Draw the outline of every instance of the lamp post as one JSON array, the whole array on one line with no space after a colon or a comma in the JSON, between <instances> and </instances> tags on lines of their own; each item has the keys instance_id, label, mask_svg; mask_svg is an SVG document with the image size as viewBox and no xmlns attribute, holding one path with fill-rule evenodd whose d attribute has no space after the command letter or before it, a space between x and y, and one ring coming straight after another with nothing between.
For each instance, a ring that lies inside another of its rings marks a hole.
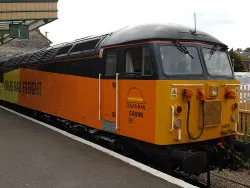
<instances>
[{"instance_id":1,"label":"lamp post","mask_svg":"<svg viewBox=\"0 0 250 188\"><path fill-rule=\"evenodd\" d=\"M46 38L48 38L48 33L50 33L46 31L45 34Z\"/></svg>"}]
</instances>

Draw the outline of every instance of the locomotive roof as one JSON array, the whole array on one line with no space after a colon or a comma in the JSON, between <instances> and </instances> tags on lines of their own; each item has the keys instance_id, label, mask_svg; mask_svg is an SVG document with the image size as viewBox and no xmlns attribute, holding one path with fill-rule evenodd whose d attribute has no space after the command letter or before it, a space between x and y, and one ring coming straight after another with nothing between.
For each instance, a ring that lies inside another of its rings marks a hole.
<instances>
[{"instance_id":1,"label":"locomotive roof","mask_svg":"<svg viewBox=\"0 0 250 188\"><path fill-rule=\"evenodd\" d=\"M29 54L25 54L13 57L5 61L4 66L6 67L19 65L32 64L37 64L59 60L63 59L80 57L87 56L93 56L98 54L101 47L110 46L120 44L130 43L138 41L155 40L161 40L198 41L221 45L226 48L228 47L220 41L214 37L204 32L200 31L193 32L193 28L186 27L177 25L153 24L146 24L144 25L140 25L129 27L110 33L98 36L89 36L84 38L78 39L74 41L60 44L39 50L35 52Z\"/></svg>"},{"instance_id":2,"label":"locomotive roof","mask_svg":"<svg viewBox=\"0 0 250 188\"><path fill-rule=\"evenodd\" d=\"M226 45L214 37L204 32L197 30L194 33L194 28L171 24L165 25L167 24L147 24L143 25L139 25L130 27L127 27L123 29L113 33L112 34L109 39L105 42L104 46L107 46L135 41L158 39L181 40L189 40L202 41L210 43L214 43L222 45L226 47L228 47Z\"/></svg>"}]
</instances>

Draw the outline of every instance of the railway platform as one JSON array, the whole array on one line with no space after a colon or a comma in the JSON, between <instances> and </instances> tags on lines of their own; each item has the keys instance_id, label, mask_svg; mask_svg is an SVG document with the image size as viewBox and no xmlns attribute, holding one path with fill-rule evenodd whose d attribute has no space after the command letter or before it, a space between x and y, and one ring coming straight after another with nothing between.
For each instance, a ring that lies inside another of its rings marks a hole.
<instances>
[{"instance_id":1,"label":"railway platform","mask_svg":"<svg viewBox=\"0 0 250 188\"><path fill-rule=\"evenodd\" d=\"M98 150L61 133L25 118L6 110L0 107L0 117L1 121L0 126L0 187L7 188L27 188L86 188L91 187L128 188L153 187L162 188L195 187L185 182L169 176L165 176L154 170L155 175L125 162L102 151Z\"/></svg>"}]
</instances>

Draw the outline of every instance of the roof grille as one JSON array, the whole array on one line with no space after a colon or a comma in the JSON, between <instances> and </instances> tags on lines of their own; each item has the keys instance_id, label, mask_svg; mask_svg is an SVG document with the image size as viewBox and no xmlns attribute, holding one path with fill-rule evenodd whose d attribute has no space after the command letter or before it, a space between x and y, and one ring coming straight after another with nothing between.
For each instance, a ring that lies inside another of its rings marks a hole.
<instances>
[{"instance_id":1,"label":"roof grille","mask_svg":"<svg viewBox=\"0 0 250 188\"><path fill-rule=\"evenodd\" d=\"M9 67L13 65L14 65L15 60L19 57L14 57L10 58L5 64L5 67Z\"/></svg>"},{"instance_id":2,"label":"roof grille","mask_svg":"<svg viewBox=\"0 0 250 188\"><path fill-rule=\"evenodd\" d=\"M45 52L45 50L40 50L42 51L35 52L30 58L28 62L30 64L34 64L40 61Z\"/></svg>"},{"instance_id":3,"label":"roof grille","mask_svg":"<svg viewBox=\"0 0 250 188\"><path fill-rule=\"evenodd\" d=\"M24 56L25 55L20 55L22 56L18 56L16 60L15 61L14 63L13 61L13 65L17 65L20 64L20 63L22 60Z\"/></svg>"},{"instance_id":4,"label":"roof grille","mask_svg":"<svg viewBox=\"0 0 250 188\"><path fill-rule=\"evenodd\" d=\"M52 60L52 59L58 48L52 48L48 50L47 50L41 60L44 62L44 61L48 61Z\"/></svg>"},{"instance_id":5,"label":"roof grille","mask_svg":"<svg viewBox=\"0 0 250 188\"><path fill-rule=\"evenodd\" d=\"M30 58L32 54L26 54L19 63L23 65L23 64L27 64L29 59Z\"/></svg>"}]
</instances>

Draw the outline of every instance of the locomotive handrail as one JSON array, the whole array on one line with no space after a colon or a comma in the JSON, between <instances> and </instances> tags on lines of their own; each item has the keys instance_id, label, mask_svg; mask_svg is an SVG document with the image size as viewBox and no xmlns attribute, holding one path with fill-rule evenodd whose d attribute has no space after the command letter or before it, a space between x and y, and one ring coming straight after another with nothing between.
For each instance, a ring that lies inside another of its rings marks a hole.
<instances>
[{"instance_id":1,"label":"locomotive handrail","mask_svg":"<svg viewBox=\"0 0 250 188\"><path fill-rule=\"evenodd\" d=\"M98 106L99 110L98 108L99 112L99 118L97 119L101 120L101 75L103 74L99 74L98 87Z\"/></svg>"},{"instance_id":2,"label":"locomotive handrail","mask_svg":"<svg viewBox=\"0 0 250 188\"><path fill-rule=\"evenodd\" d=\"M182 134L180 127L178 130L178 140L180 141L182 138L181 132Z\"/></svg>"},{"instance_id":3,"label":"locomotive handrail","mask_svg":"<svg viewBox=\"0 0 250 188\"><path fill-rule=\"evenodd\" d=\"M204 86L204 84L172 84L172 86Z\"/></svg>"},{"instance_id":4,"label":"locomotive handrail","mask_svg":"<svg viewBox=\"0 0 250 188\"><path fill-rule=\"evenodd\" d=\"M118 128L118 79L119 73L116 73L116 131Z\"/></svg>"},{"instance_id":5,"label":"locomotive handrail","mask_svg":"<svg viewBox=\"0 0 250 188\"><path fill-rule=\"evenodd\" d=\"M221 84L221 86L240 86L240 84Z\"/></svg>"},{"instance_id":6,"label":"locomotive handrail","mask_svg":"<svg viewBox=\"0 0 250 188\"><path fill-rule=\"evenodd\" d=\"M172 132L174 129L174 107L175 106L171 105L172 111L172 118L171 122L172 120L171 127L170 131Z\"/></svg>"}]
</instances>

